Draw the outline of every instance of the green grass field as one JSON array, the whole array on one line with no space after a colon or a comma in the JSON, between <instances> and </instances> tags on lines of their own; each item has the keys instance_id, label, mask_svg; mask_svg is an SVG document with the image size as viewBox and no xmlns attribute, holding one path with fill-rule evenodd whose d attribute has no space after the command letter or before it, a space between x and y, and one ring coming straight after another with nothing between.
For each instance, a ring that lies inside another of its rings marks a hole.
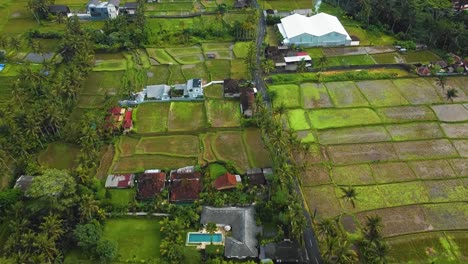
<instances>
[{"instance_id":1,"label":"green grass field","mask_svg":"<svg viewBox=\"0 0 468 264\"><path fill-rule=\"evenodd\" d=\"M209 60L205 62L205 63L209 73L210 78L209 79L213 81L214 80L222 80L230 78L231 72L231 64L230 60Z\"/></svg>"},{"instance_id":2,"label":"green grass field","mask_svg":"<svg viewBox=\"0 0 468 264\"><path fill-rule=\"evenodd\" d=\"M161 239L159 219L155 218L144 219L128 218L117 218L105 220L103 237L118 243L118 255L117 260L121 262L132 262L151 261L159 258L160 255L159 246Z\"/></svg>"},{"instance_id":3,"label":"green grass field","mask_svg":"<svg viewBox=\"0 0 468 264\"><path fill-rule=\"evenodd\" d=\"M398 53L394 52L391 52L389 53L374 54L370 56L379 64L391 64L398 63L403 60L402 59L400 55Z\"/></svg>"},{"instance_id":4,"label":"green grass field","mask_svg":"<svg viewBox=\"0 0 468 264\"><path fill-rule=\"evenodd\" d=\"M172 102L170 105L169 115L168 122L168 127L169 131L192 131L204 128L206 127L206 117L205 110L203 102Z\"/></svg>"},{"instance_id":5,"label":"green grass field","mask_svg":"<svg viewBox=\"0 0 468 264\"><path fill-rule=\"evenodd\" d=\"M82 88L81 95L104 95L109 92L118 92L121 86L121 79L124 74L124 71L104 71L100 72L91 72L83 83Z\"/></svg>"},{"instance_id":6,"label":"green grass field","mask_svg":"<svg viewBox=\"0 0 468 264\"><path fill-rule=\"evenodd\" d=\"M146 137L141 138L135 148L136 154L158 154L176 156L193 157L197 157L200 149L199 145L199 141L197 136L187 135L176 135L172 136Z\"/></svg>"},{"instance_id":7,"label":"green grass field","mask_svg":"<svg viewBox=\"0 0 468 264\"><path fill-rule=\"evenodd\" d=\"M127 64L125 59L121 59L119 60L116 59L112 60L108 60L96 61L95 68L94 66L93 71L122 71L127 69Z\"/></svg>"},{"instance_id":8,"label":"green grass field","mask_svg":"<svg viewBox=\"0 0 468 264\"><path fill-rule=\"evenodd\" d=\"M166 130L167 132L169 111L170 107L170 103L146 103L138 106L135 113L133 113L134 125L135 128L138 133L165 132Z\"/></svg>"},{"instance_id":9,"label":"green grass field","mask_svg":"<svg viewBox=\"0 0 468 264\"><path fill-rule=\"evenodd\" d=\"M358 65L368 65L375 64L375 62L370 55L351 55L349 56L338 56L328 57L328 61L327 66L339 66Z\"/></svg>"},{"instance_id":10,"label":"green grass field","mask_svg":"<svg viewBox=\"0 0 468 264\"><path fill-rule=\"evenodd\" d=\"M177 64L177 62L163 49L147 48L146 50L150 58L151 58L155 59L158 63L163 64Z\"/></svg>"},{"instance_id":11,"label":"green grass field","mask_svg":"<svg viewBox=\"0 0 468 264\"><path fill-rule=\"evenodd\" d=\"M168 84L181 84L186 82L186 79L181 68L181 66L177 65L170 65L169 68L169 73Z\"/></svg>"},{"instance_id":12,"label":"green grass field","mask_svg":"<svg viewBox=\"0 0 468 264\"><path fill-rule=\"evenodd\" d=\"M375 81L364 81L356 83L359 88L364 95L368 100L372 106L387 106L408 105L409 103L401 94L392 82L388 80L377 80Z\"/></svg>"},{"instance_id":13,"label":"green grass field","mask_svg":"<svg viewBox=\"0 0 468 264\"><path fill-rule=\"evenodd\" d=\"M207 87L204 87L204 96L210 99L212 98L219 99L223 98L224 94L223 90L223 86L219 84L213 84Z\"/></svg>"},{"instance_id":14,"label":"green grass field","mask_svg":"<svg viewBox=\"0 0 468 264\"><path fill-rule=\"evenodd\" d=\"M240 59L236 59L238 60L232 60L231 63L231 75L230 77L234 79L247 79L249 78L249 74L247 68L247 67L244 61Z\"/></svg>"},{"instance_id":15,"label":"green grass field","mask_svg":"<svg viewBox=\"0 0 468 264\"><path fill-rule=\"evenodd\" d=\"M268 87L269 92L276 94L273 101L273 107L277 107L283 104L288 108L295 108L300 107L301 103L300 102L300 94L299 87L296 85L291 84L289 85L273 85Z\"/></svg>"},{"instance_id":16,"label":"green grass field","mask_svg":"<svg viewBox=\"0 0 468 264\"><path fill-rule=\"evenodd\" d=\"M134 200L135 198L135 193L136 193L135 189L109 189L107 190L110 194L111 198L111 204L116 207L123 208L127 208L130 202Z\"/></svg>"},{"instance_id":17,"label":"green grass field","mask_svg":"<svg viewBox=\"0 0 468 264\"><path fill-rule=\"evenodd\" d=\"M377 124L381 123L379 116L373 110L369 108L356 108L354 109L323 109L311 110L307 113L309 117L312 127L319 129L337 128L341 127L366 125Z\"/></svg>"},{"instance_id":18,"label":"green grass field","mask_svg":"<svg viewBox=\"0 0 468 264\"><path fill-rule=\"evenodd\" d=\"M305 111L301 109L294 109L288 111L288 119L290 128L297 131L298 130L306 130L311 128L311 127L307 119L307 115Z\"/></svg>"},{"instance_id":19,"label":"green grass field","mask_svg":"<svg viewBox=\"0 0 468 264\"><path fill-rule=\"evenodd\" d=\"M209 74L205 64L193 64L191 65L182 65L181 68L183 75L187 80L196 78L200 78L204 80L209 80Z\"/></svg>"},{"instance_id":20,"label":"green grass field","mask_svg":"<svg viewBox=\"0 0 468 264\"><path fill-rule=\"evenodd\" d=\"M236 42L234 46L233 51L236 57L236 58L241 59L247 57L248 51L249 46L251 42Z\"/></svg>"},{"instance_id":21,"label":"green grass field","mask_svg":"<svg viewBox=\"0 0 468 264\"><path fill-rule=\"evenodd\" d=\"M212 146L214 152L217 158L224 161L233 163L239 173L244 173L250 166L249 160L243 143L241 131L219 131L213 139Z\"/></svg>"},{"instance_id":22,"label":"green grass field","mask_svg":"<svg viewBox=\"0 0 468 264\"><path fill-rule=\"evenodd\" d=\"M122 157L117 160L113 166L111 170L114 173L130 173L143 172L144 170L151 169L159 168L168 169L175 169L186 166L193 165L197 164L197 158L191 158L178 156L158 155L153 155L136 155L128 157Z\"/></svg>"},{"instance_id":23,"label":"green grass field","mask_svg":"<svg viewBox=\"0 0 468 264\"><path fill-rule=\"evenodd\" d=\"M331 99L336 107L340 108L343 107L355 107L368 106L369 104L365 97L363 95L358 88L353 82L349 81L350 82L331 82L325 84L328 90Z\"/></svg>"},{"instance_id":24,"label":"green grass field","mask_svg":"<svg viewBox=\"0 0 468 264\"><path fill-rule=\"evenodd\" d=\"M210 126L215 127L236 127L240 126L240 120L241 118L239 101L235 100L206 100L205 103L207 114L208 122Z\"/></svg>"},{"instance_id":25,"label":"green grass field","mask_svg":"<svg viewBox=\"0 0 468 264\"><path fill-rule=\"evenodd\" d=\"M441 58L435 54L430 51L426 50L425 51L421 51L409 52L403 54L402 56L408 64L409 63L427 63L441 60Z\"/></svg>"},{"instance_id":26,"label":"green grass field","mask_svg":"<svg viewBox=\"0 0 468 264\"><path fill-rule=\"evenodd\" d=\"M50 168L61 169L65 170L66 169L70 170L74 168L77 164L76 159L78 155L79 151L78 147L74 145L62 143L52 143L47 146L47 148L38 155L38 162L43 166Z\"/></svg>"}]
</instances>

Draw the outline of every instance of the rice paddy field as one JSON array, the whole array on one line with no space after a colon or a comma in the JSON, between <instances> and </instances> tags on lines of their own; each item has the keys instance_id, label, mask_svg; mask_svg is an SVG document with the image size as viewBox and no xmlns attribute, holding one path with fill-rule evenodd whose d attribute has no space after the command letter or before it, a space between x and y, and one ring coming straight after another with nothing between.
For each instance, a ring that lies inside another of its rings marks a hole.
<instances>
[{"instance_id":1,"label":"rice paddy field","mask_svg":"<svg viewBox=\"0 0 468 264\"><path fill-rule=\"evenodd\" d=\"M448 80L450 88L455 88L460 92L453 102L445 97L444 93L432 78L406 78L390 80L313 83L303 83L299 85L274 85L268 88L277 94L272 105L284 103L288 109L286 117L290 127L298 132L298 136L313 147L307 158L311 166L301 178L303 195L311 213L315 211L319 219L341 216L344 228L351 236L356 231L354 227L363 225L367 215L379 214L383 220L383 235L391 246L390 263L428 263L436 256L426 254L427 247L436 251L438 259L445 263L463 263L467 261L468 211L468 192L466 186L468 179L468 110L467 77L453 77ZM353 186L358 194L354 206L341 198L343 193L340 187Z\"/></svg>"}]
</instances>

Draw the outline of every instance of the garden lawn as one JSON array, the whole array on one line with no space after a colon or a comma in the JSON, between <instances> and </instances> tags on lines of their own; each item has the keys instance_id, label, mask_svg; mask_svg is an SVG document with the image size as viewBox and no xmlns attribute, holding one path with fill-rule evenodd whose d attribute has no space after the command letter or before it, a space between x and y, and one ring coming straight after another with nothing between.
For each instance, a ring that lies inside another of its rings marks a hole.
<instances>
[{"instance_id":1,"label":"garden lawn","mask_svg":"<svg viewBox=\"0 0 468 264\"><path fill-rule=\"evenodd\" d=\"M177 64L177 62L163 49L148 48L146 49L149 56L151 58L155 59L158 63L163 64Z\"/></svg>"},{"instance_id":2,"label":"garden lawn","mask_svg":"<svg viewBox=\"0 0 468 264\"><path fill-rule=\"evenodd\" d=\"M176 156L193 157L197 157L200 149L198 136L188 135L177 135L173 136L149 137L142 137L139 142L136 146L136 154L158 154Z\"/></svg>"},{"instance_id":3,"label":"garden lawn","mask_svg":"<svg viewBox=\"0 0 468 264\"><path fill-rule=\"evenodd\" d=\"M206 127L206 117L204 105L202 102L171 102L170 107L168 123L168 127L169 131L192 131L204 128Z\"/></svg>"},{"instance_id":4,"label":"garden lawn","mask_svg":"<svg viewBox=\"0 0 468 264\"><path fill-rule=\"evenodd\" d=\"M227 162L232 162L236 169L238 173L243 174L246 169L250 168L249 162L243 142L242 137L241 131L220 131L216 133L216 136L213 140L213 149L215 154L218 159Z\"/></svg>"},{"instance_id":5,"label":"garden lawn","mask_svg":"<svg viewBox=\"0 0 468 264\"><path fill-rule=\"evenodd\" d=\"M405 105L409 104L407 100L403 97L393 83L389 80L376 80L374 81L362 81L357 83L357 85L368 100L372 106L392 106Z\"/></svg>"},{"instance_id":6,"label":"garden lawn","mask_svg":"<svg viewBox=\"0 0 468 264\"><path fill-rule=\"evenodd\" d=\"M249 45L252 43L250 42L236 42L234 45L233 51L235 56L239 59L242 58L246 58L248 53Z\"/></svg>"},{"instance_id":7,"label":"garden lawn","mask_svg":"<svg viewBox=\"0 0 468 264\"><path fill-rule=\"evenodd\" d=\"M125 59L111 59L113 60L108 60L96 61L93 71L122 71L127 69L127 63Z\"/></svg>"},{"instance_id":8,"label":"garden lawn","mask_svg":"<svg viewBox=\"0 0 468 264\"><path fill-rule=\"evenodd\" d=\"M77 146L69 144L61 143L50 143L45 150L41 152L38 156L38 161L40 165L50 168L53 168L62 170L66 170L66 169L70 170L74 168L77 164L76 159L80 150Z\"/></svg>"},{"instance_id":9,"label":"garden lawn","mask_svg":"<svg viewBox=\"0 0 468 264\"><path fill-rule=\"evenodd\" d=\"M372 109L368 108L356 108L352 109L325 109L309 110L307 113L311 124L313 128L319 129L336 128L340 127L355 126L375 124L379 124L381 121L377 114Z\"/></svg>"},{"instance_id":10,"label":"garden lawn","mask_svg":"<svg viewBox=\"0 0 468 264\"><path fill-rule=\"evenodd\" d=\"M135 191L134 187L129 189L108 189L106 190L110 193L111 199L111 204L114 206L122 208L127 208L130 202L132 202L135 198Z\"/></svg>"},{"instance_id":11,"label":"garden lawn","mask_svg":"<svg viewBox=\"0 0 468 264\"><path fill-rule=\"evenodd\" d=\"M428 50L423 50L425 51L420 51L410 52L404 53L402 56L407 63L428 63L432 61L440 61L441 59L440 57Z\"/></svg>"},{"instance_id":12,"label":"garden lawn","mask_svg":"<svg viewBox=\"0 0 468 264\"><path fill-rule=\"evenodd\" d=\"M295 109L293 110L289 110L287 114L288 115L289 127L295 131L300 130L306 130L311 128L311 127L307 119L306 112L302 109Z\"/></svg>"},{"instance_id":13,"label":"garden lawn","mask_svg":"<svg viewBox=\"0 0 468 264\"><path fill-rule=\"evenodd\" d=\"M250 75L249 74L247 70L247 67L244 61L239 59L237 60L232 60L231 63L231 78L236 79L248 79Z\"/></svg>"},{"instance_id":14,"label":"garden lawn","mask_svg":"<svg viewBox=\"0 0 468 264\"><path fill-rule=\"evenodd\" d=\"M142 133L163 132L167 131L168 123L167 124L170 106L170 103L146 103L144 104L140 104L137 109L134 110L133 116L134 124L134 128L138 133Z\"/></svg>"},{"instance_id":15,"label":"garden lawn","mask_svg":"<svg viewBox=\"0 0 468 264\"><path fill-rule=\"evenodd\" d=\"M288 84L286 85L272 85L268 87L269 91L276 94L274 97L273 102L273 106L276 107L280 106L280 105L284 104L285 107L290 108L297 108L301 106L300 101L300 94L299 87L296 85L292 84Z\"/></svg>"},{"instance_id":16,"label":"garden lawn","mask_svg":"<svg viewBox=\"0 0 468 264\"><path fill-rule=\"evenodd\" d=\"M350 81L345 82L335 82L325 83L325 85L328 89L329 94L335 106L339 108L342 107L353 107L368 106L369 104L366 99L355 84Z\"/></svg>"},{"instance_id":17,"label":"garden lawn","mask_svg":"<svg viewBox=\"0 0 468 264\"><path fill-rule=\"evenodd\" d=\"M104 228L103 237L118 243L118 255L117 260L121 262L139 262L141 261L150 262L160 257L160 252L159 247L161 238L159 220L158 218L118 218L114 219L109 219L105 221Z\"/></svg>"},{"instance_id":18,"label":"garden lawn","mask_svg":"<svg viewBox=\"0 0 468 264\"><path fill-rule=\"evenodd\" d=\"M210 79L212 81L216 81L220 80L229 79L231 74L231 64L229 60L209 60L205 62L205 63L209 73Z\"/></svg>"},{"instance_id":19,"label":"garden lawn","mask_svg":"<svg viewBox=\"0 0 468 264\"><path fill-rule=\"evenodd\" d=\"M223 175L228 171L224 166L218 163L212 163L208 166L208 170L209 172L210 178L214 180Z\"/></svg>"},{"instance_id":20,"label":"garden lawn","mask_svg":"<svg viewBox=\"0 0 468 264\"><path fill-rule=\"evenodd\" d=\"M236 127L240 126L240 121L241 117L240 110L240 103L236 100L205 100L208 122L212 127Z\"/></svg>"}]
</instances>

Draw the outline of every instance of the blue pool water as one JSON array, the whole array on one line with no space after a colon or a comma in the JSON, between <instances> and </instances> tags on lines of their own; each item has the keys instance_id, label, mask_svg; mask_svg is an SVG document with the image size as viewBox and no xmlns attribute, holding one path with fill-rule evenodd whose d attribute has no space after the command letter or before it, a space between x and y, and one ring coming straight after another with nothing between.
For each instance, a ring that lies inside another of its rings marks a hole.
<instances>
[{"instance_id":1,"label":"blue pool water","mask_svg":"<svg viewBox=\"0 0 468 264\"><path fill-rule=\"evenodd\" d=\"M209 243L212 241L213 243L217 243L222 242L222 234L217 233L215 234L197 233L189 233L188 236L188 243L199 243L204 242ZM212 239L211 241L211 237L212 235Z\"/></svg>"}]
</instances>

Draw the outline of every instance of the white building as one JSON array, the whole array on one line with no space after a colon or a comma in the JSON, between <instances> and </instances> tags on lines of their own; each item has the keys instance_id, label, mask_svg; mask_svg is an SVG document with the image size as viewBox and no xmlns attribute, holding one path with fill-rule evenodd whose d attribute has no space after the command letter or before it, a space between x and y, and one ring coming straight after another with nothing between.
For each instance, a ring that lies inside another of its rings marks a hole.
<instances>
[{"instance_id":1,"label":"white building","mask_svg":"<svg viewBox=\"0 0 468 264\"><path fill-rule=\"evenodd\" d=\"M277 25L279 31L283 37L283 44L288 45L293 45L305 47L324 46L346 46L351 45L351 38L336 16L323 13L319 13L319 14L309 17L298 14L294 14L281 19L281 23Z\"/></svg>"},{"instance_id":2,"label":"white building","mask_svg":"<svg viewBox=\"0 0 468 264\"><path fill-rule=\"evenodd\" d=\"M119 6L120 0L110 0L107 2L102 2L98 0L92 0L88 3L87 8L87 10L91 17L97 19L102 18L100 19L115 18L118 16L119 12Z\"/></svg>"}]
</instances>

